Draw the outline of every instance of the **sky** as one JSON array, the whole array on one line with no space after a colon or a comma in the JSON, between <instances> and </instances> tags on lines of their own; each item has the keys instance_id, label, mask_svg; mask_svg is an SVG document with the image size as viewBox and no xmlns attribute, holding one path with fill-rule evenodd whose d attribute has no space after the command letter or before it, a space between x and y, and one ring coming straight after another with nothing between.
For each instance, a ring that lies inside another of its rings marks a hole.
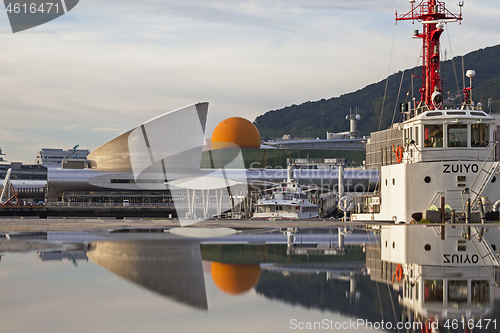
<instances>
[{"instance_id":1,"label":"sky","mask_svg":"<svg viewBox=\"0 0 500 333\"><path fill-rule=\"evenodd\" d=\"M416 65L421 46L420 40L411 40L413 30L422 28L408 21L395 24L394 10L403 15L411 9L407 0L216 0L212 1L194 0L177 1L165 0L82 0L75 8L60 18L29 30L12 34L6 12L0 13L0 145L8 161L34 162L37 152L42 148L71 148L77 144L82 148L92 150L121 134L163 113L202 101L210 102L206 136L210 137L216 125L227 117L240 116L251 121L268 111L294 104L340 96L384 79L387 75ZM448 57L461 55L477 49L500 44L500 6L497 0L467 0L463 9L464 19L463 24L449 23L442 37L442 44L447 50ZM458 13L457 1L448 1L448 9Z\"/></svg>"}]
</instances>

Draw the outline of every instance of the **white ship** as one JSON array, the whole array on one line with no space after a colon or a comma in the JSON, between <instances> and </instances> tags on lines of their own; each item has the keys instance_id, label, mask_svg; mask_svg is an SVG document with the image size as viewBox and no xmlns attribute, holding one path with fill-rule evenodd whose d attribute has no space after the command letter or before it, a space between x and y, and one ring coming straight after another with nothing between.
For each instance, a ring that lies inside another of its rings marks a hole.
<instances>
[{"instance_id":1,"label":"white ship","mask_svg":"<svg viewBox=\"0 0 500 333\"><path fill-rule=\"evenodd\" d=\"M253 216L254 219L314 219L319 217L319 210L318 206L310 202L305 192L301 190L299 184L291 179L280 183L273 191L270 198L265 197L258 200L255 206L255 212Z\"/></svg>"},{"instance_id":2,"label":"white ship","mask_svg":"<svg viewBox=\"0 0 500 333\"><path fill-rule=\"evenodd\" d=\"M436 0L423 0L417 5L411 0L412 11L402 16L396 16L396 20L409 20L418 21L423 24L423 32L415 31L415 37L423 39L423 66L421 100L403 103L401 109L406 119L387 130L373 133L367 148L367 166L380 167L379 191L371 195L354 198L354 209L351 219L361 221L373 220L411 223L412 214L426 212L431 205L439 206L443 201L460 216L469 206L473 211L481 209L481 197L488 197L490 202L500 201L500 186L496 183L499 170L499 163L494 140L494 119L482 110L480 103L475 105L472 99L472 86L464 89L465 101L459 107L451 107L443 104L442 83L440 75L440 36L447 22L460 21L462 17L460 3L460 14L454 15L446 9L443 2ZM467 70L467 76L471 78L476 74L473 70Z\"/></svg>"}]
</instances>

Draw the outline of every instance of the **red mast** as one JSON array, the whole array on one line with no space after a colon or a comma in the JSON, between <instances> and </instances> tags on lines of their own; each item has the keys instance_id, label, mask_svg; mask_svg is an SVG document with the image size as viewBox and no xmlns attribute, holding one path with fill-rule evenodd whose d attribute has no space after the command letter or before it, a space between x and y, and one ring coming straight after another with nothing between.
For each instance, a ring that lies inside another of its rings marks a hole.
<instances>
[{"instance_id":1,"label":"red mast","mask_svg":"<svg viewBox=\"0 0 500 333\"><path fill-rule=\"evenodd\" d=\"M423 26L423 34L416 30L414 37L423 39L422 63L423 69L422 77L421 100L426 103L429 108L441 108L443 99L442 92L442 80L440 74L440 37L443 31L446 22L453 22L462 20L461 8L464 4L459 2L460 12L458 15L453 14L446 9L444 2L437 0L422 0L419 5L415 6L415 0L410 0L412 8L407 14L400 16L396 13L396 21L405 20L410 20L422 22Z\"/></svg>"}]
</instances>

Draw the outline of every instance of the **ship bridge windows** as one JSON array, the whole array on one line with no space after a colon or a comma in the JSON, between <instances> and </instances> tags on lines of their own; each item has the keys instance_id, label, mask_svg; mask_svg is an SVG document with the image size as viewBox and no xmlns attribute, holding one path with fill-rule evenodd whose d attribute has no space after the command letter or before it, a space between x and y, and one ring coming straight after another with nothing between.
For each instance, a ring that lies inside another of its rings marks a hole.
<instances>
[{"instance_id":1,"label":"ship bridge windows","mask_svg":"<svg viewBox=\"0 0 500 333\"><path fill-rule=\"evenodd\" d=\"M490 301L490 283L486 280L475 280L471 281L471 300L473 304L489 303Z\"/></svg>"},{"instance_id":2,"label":"ship bridge windows","mask_svg":"<svg viewBox=\"0 0 500 333\"><path fill-rule=\"evenodd\" d=\"M464 111L449 111L445 113L449 116L466 116L466 112Z\"/></svg>"},{"instance_id":3,"label":"ship bridge windows","mask_svg":"<svg viewBox=\"0 0 500 333\"><path fill-rule=\"evenodd\" d=\"M487 147L489 144L489 125L487 124L472 124L471 127L471 147Z\"/></svg>"},{"instance_id":4,"label":"ship bridge windows","mask_svg":"<svg viewBox=\"0 0 500 333\"><path fill-rule=\"evenodd\" d=\"M464 124L455 122L451 124L424 124L423 130L424 148L441 148L445 147L452 148L483 148L488 147L491 137L491 129L489 124L480 123ZM417 127L415 127L415 137L417 141L419 137L417 131ZM444 145L443 142L447 142Z\"/></svg>"},{"instance_id":5,"label":"ship bridge windows","mask_svg":"<svg viewBox=\"0 0 500 333\"><path fill-rule=\"evenodd\" d=\"M271 206L267 205L268 206L257 206L257 212L260 213L266 213L275 212L275 209L272 210L271 207L275 208L273 207L275 206Z\"/></svg>"},{"instance_id":6,"label":"ship bridge windows","mask_svg":"<svg viewBox=\"0 0 500 333\"><path fill-rule=\"evenodd\" d=\"M442 116L442 112L428 112L426 115L426 117L429 117Z\"/></svg>"},{"instance_id":7,"label":"ship bridge windows","mask_svg":"<svg viewBox=\"0 0 500 333\"><path fill-rule=\"evenodd\" d=\"M448 146L449 147L466 147L468 146L467 141L467 125L465 124L451 124L447 126Z\"/></svg>"},{"instance_id":8,"label":"ship bridge windows","mask_svg":"<svg viewBox=\"0 0 500 333\"><path fill-rule=\"evenodd\" d=\"M443 302L444 299L443 280L425 280L424 283L424 296L425 302Z\"/></svg>"},{"instance_id":9,"label":"ship bridge windows","mask_svg":"<svg viewBox=\"0 0 500 333\"><path fill-rule=\"evenodd\" d=\"M428 124L424 125L424 147L443 147L443 125L439 124Z\"/></svg>"},{"instance_id":10,"label":"ship bridge windows","mask_svg":"<svg viewBox=\"0 0 500 333\"><path fill-rule=\"evenodd\" d=\"M448 301L450 302L463 303L467 303L468 294L467 292L468 286L468 281L466 280L451 280L449 281L448 282Z\"/></svg>"}]
</instances>

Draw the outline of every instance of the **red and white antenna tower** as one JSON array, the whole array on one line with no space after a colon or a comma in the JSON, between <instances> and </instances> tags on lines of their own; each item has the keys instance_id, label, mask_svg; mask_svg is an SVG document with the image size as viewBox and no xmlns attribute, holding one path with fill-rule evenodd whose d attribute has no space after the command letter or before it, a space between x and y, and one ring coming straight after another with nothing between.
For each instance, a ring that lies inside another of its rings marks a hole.
<instances>
[{"instance_id":1,"label":"red and white antenna tower","mask_svg":"<svg viewBox=\"0 0 500 333\"><path fill-rule=\"evenodd\" d=\"M415 31L414 38L423 38L422 67L423 65L421 96L421 101L425 102L429 108L441 108L443 99L442 90L442 81L440 73L440 37L444 29L445 23L450 22L454 22L462 20L462 14L461 9L464 2L459 2L460 11L458 15L453 14L446 9L444 2L437 0L422 0L419 5L415 5L416 0L409 0L412 7L411 11L399 17L396 11L396 21L405 20L410 20L422 22L423 26L423 32Z\"/></svg>"}]
</instances>

